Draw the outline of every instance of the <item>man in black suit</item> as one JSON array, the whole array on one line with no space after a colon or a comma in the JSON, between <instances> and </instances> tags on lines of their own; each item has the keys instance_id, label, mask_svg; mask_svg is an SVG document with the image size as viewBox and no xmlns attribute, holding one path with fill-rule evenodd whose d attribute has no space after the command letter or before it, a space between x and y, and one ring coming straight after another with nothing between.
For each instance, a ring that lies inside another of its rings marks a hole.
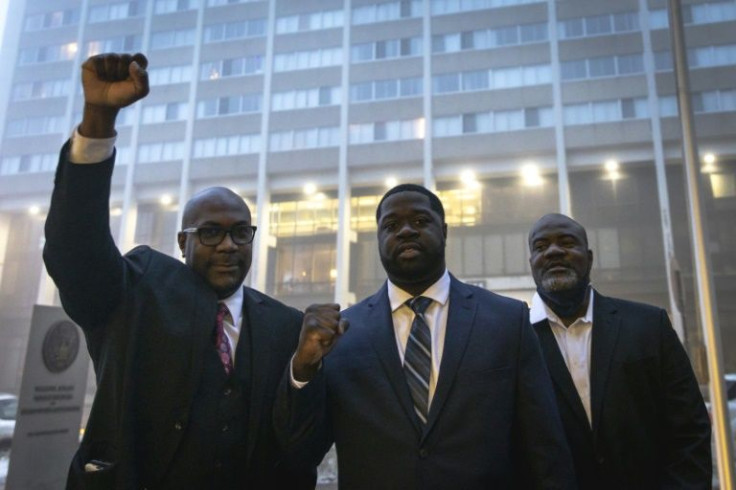
<instances>
[{"instance_id":1,"label":"man in black suit","mask_svg":"<svg viewBox=\"0 0 736 490\"><path fill-rule=\"evenodd\" d=\"M45 264L59 291L67 314L83 328L99 385L84 437L70 467L67 489L208 489L314 488L315 468L292 465L278 447L272 424L272 407L278 383L298 340L303 314L241 284L251 266L253 233L250 210L241 197L224 187L209 188L195 195L185 206L178 242L186 264L143 245L121 256L109 232L109 197L114 160L115 120L118 110L144 97L149 91L145 56L104 54L90 58L81 66L85 100L83 121L62 149L46 226Z\"/></svg>"},{"instance_id":2,"label":"man in black suit","mask_svg":"<svg viewBox=\"0 0 736 490\"><path fill-rule=\"evenodd\" d=\"M664 310L651 306L603 296L590 286L590 274L594 254L589 250L586 231L579 223L560 213L542 216L529 233L530 265L537 288L530 311L531 320L539 337L553 382L565 432L573 454L579 487L583 489L655 489L660 488L705 489L711 486L710 426L707 412L688 358L674 331Z\"/></svg>"},{"instance_id":3,"label":"man in black suit","mask_svg":"<svg viewBox=\"0 0 736 490\"><path fill-rule=\"evenodd\" d=\"M387 191L377 209L379 254L389 279L377 293L343 312L339 323L305 321L298 349L279 389L276 424L285 445L317 463L334 441L337 449L339 486L345 489L456 489L519 488L557 489L574 487L574 475L546 368L524 304L463 283L449 274L445 264L446 226L443 207L437 196L422 186L404 184Z\"/></svg>"}]
</instances>

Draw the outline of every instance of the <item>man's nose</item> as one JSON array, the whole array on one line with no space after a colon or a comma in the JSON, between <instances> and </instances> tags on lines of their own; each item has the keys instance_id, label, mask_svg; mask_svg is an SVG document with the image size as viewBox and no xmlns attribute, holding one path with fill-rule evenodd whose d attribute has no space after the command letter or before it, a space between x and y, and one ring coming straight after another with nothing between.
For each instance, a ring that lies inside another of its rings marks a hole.
<instances>
[{"instance_id":1,"label":"man's nose","mask_svg":"<svg viewBox=\"0 0 736 490\"><path fill-rule=\"evenodd\" d=\"M408 221L402 224L401 225L399 231L397 234L399 236L413 235L418 233L414 227L413 227L411 222L409 221Z\"/></svg>"},{"instance_id":2,"label":"man's nose","mask_svg":"<svg viewBox=\"0 0 736 490\"><path fill-rule=\"evenodd\" d=\"M562 247L554 243L552 243L546 248L545 252L545 256L549 256L564 255L566 250Z\"/></svg>"},{"instance_id":3,"label":"man's nose","mask_svg":"<svg viewBox=\"0 0 736 490\"><path fill-rule=\"evenodd\" d=\"M234 242L231 236L231 231L227 231L221 242L217 248L224 250L230 250L237 249L238 245Z\"/></svg>"}]
</instances>

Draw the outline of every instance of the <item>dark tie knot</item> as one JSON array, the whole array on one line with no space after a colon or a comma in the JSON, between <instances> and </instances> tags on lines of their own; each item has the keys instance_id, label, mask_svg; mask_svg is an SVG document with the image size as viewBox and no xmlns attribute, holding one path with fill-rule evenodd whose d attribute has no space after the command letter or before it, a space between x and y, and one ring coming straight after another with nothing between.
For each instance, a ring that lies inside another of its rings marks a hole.
<instances>
[{"instance_id":1,"label":"dark tie knot","mask_svg":"<svg viewBox=\"0 0 736 490\"><path fill-rule=\"evenodd\" d=\"M419 315L423 315L428 306L432 303L432 299L427 297L420 296L409 299L406 304L413 310L415 314Z\"/></svg>"},{"instance_id":2,"label":"dark tie knot","mask_svg":"<svg viewBox=\"0 0 736 490\"><path fill-rule=\"evenodd\" d=\"M217 318L216 316L217 323L222 323L225 318L229 315L229 310L226 304L221 302L218 305Z\"/></svg>"}]
</instances>

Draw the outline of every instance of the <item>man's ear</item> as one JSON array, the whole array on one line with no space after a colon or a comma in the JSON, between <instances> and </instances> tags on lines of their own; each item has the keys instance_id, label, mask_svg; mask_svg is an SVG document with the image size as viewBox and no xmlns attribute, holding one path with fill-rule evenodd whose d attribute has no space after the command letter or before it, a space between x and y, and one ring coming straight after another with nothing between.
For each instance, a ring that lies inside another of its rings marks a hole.
<instances>
[{"instance_id":1,"label":"man's ear","mask_svg":"<svg viewBox=\"0 0 736 490\"><path fill-rule=\"evenodd\" d=\"M185 255L185 250L187 239L187 234L183 232L178 232L177 236L177 240L179 248L182 253L182 257L186 256Z\"/></svg>"},{"instance_id":2,"label":"man's ear","mask_svg":"<svg viewBox=\"0 0 736 490\"><path fill-rule=\"evenodd\" d=\"M447 237L448 228L446 223L443 223L442 226L443 235L446 241Z\"/></svg>"}]
</instances>

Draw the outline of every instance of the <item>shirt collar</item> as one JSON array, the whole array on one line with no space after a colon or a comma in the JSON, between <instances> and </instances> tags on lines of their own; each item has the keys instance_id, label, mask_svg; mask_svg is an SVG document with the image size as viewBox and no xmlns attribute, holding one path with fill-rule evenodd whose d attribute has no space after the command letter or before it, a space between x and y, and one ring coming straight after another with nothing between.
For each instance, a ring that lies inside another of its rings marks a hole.
<instances>
[{"instance_id":1,"label":"shirt collar","mask_svg":"<svg viewBox=\"0 0 736 490\"><path fill-rule=\"evenodd\" d=\"M534 324L546 319L557 324L564 325L558 317L544 302L537 292L535 292L532 301L530 312L530 322ZM590 286L588 306L585 315L578 319L591 324L593 320L593 310L594 290Z\"/></svg>"},{"instance_id":2,"label":"shirt collar","mask_svg":"<svg viewBox=\"0 0 736 490\"><path fill-rule=\"evenodd\" d=\"M444 274L434 283L421 293L421 296L427 297L443 305L447 303L449 297L450 283L451 283L449 273L446 268ZM387 280L388 296L391 307L391 311L394 312L403 305L407 300L412 298L413 296L397 286L389 280Z\"/></svg>"},{"instance_id":3,"label":"shirt collar","mask_svg":"<svg viewBox=\"0 0 736 490\"><path fill-rule=\"evenodd\" d=\"M239 325L241 314L243 309L244 295L244 288L241 286L230 296L219 301L220 303L224 303L227 307L233 320L233 325L235 326Z\"/></svg>"}]
</instances>

